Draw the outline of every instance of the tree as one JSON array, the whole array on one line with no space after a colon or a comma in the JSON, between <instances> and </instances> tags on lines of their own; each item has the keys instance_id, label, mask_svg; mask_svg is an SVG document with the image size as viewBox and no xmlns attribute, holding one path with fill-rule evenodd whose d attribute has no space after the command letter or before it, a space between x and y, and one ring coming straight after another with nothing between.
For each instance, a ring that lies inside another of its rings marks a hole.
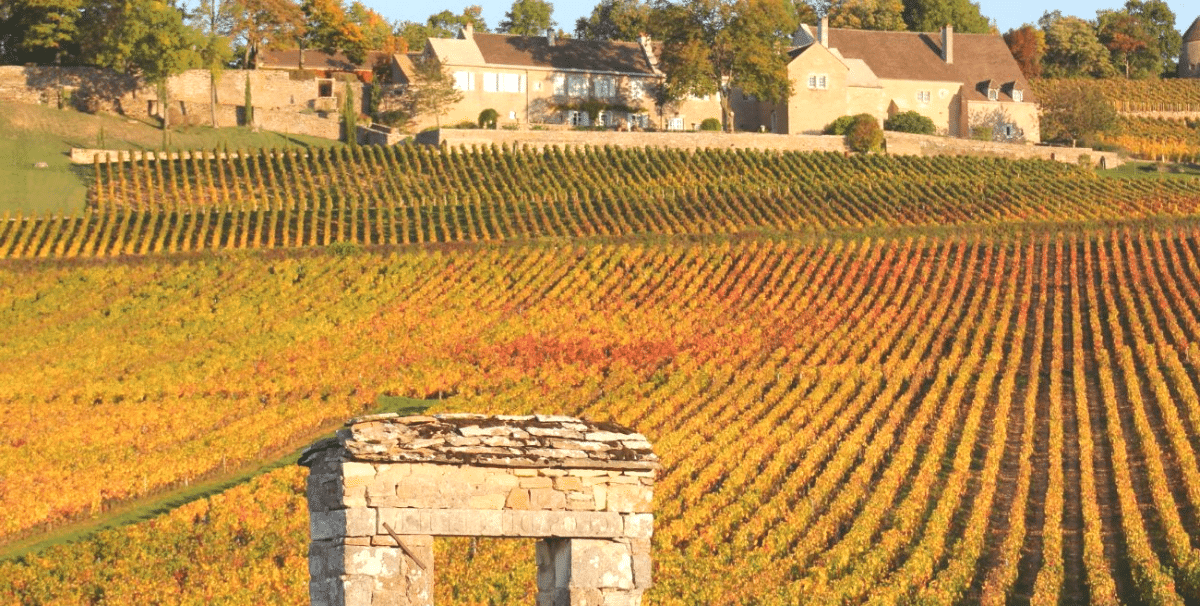
<instances>
[{"instance_id":1,"label":"tree","mask_svg":"<svg viewBox=\"0 0 1200 606\"><path fill-rule=\"evenodd\" d=\"M210 79L210 119L213 128L219 128L217 111L218 101L217 82L222 72L232 57L232 49L230 45L230 38L233 27L232 4L227 0L200 0L197 10L190 16L203 41L203 46L199 48L200 66L209 71Z\"/></svg>"},{"instance_id":2,"label":"tree","mask_svg":"<svg viewBox=\"0 0 1200 606\"><path fill-rule=\"evenodd\" d=\"M401 107L410 119L414 120L421 116L432 115L436 123L440 129L440 117L446 114L453 105L461 101L464 95L455 87L453 78L435 58L428 58L415 62L414 79L409 84L401 101Z\"/></svg>"},{"instance_id":3,"label":"tree","mask_svg":"<svg viewBox=\"0 0 1200 606\"><path fill-rule=\"evenodd\" d=\"M344 95L342 113L343 123L345 131L346 141L352 147L357 145L357 125L358 109L355 105L355 97L352 89L350 83L346 83L344 90Z\"/></svg>"},{"instance_id":4,"label":"tree","mask_svg":"<svg viewBox=\"0 0 1200 606\"><path fill-rule=\"evenodd\" d=\"M298 31L297 41L300 46L300 67L303 68L304 52L307 48L315 48L329 54L344 53L352 63L361 64L365 59L368 51L365 37L360 27L349 19L345 8L340 0L304 0L301 9L305 18L305 28Z\"/></svg>"},{"instance_id":5,"label":"tree","mask_svg":"<svg viewBox=\"0 0 1200 606\"><path fill-rule=\"evenodd\" d=\"M793 5L788 0L689 0L687 4L662 6L657 16L665 37L661 64L667 76L662 95L664 101L678 100L690 95L700 96L719 94L725 128L732 131L735 116L730 102L734 88L768 102L782 102L790 96L791 87L786 68L786 45L797 25Z\"/></svg>"},{"instance_id":6,"label":"tree","mask_svg":"<svg viewBox=\"0 0 1200 606\"><path fill-rule=\"evenodd\" d=\"M1071 85L1062 85L1054 87L1041 96L1041 131L1043 139L1049 141L1068 141L1074 146L1079 141L1090 141L1099 134L1111 131L1117 125L1117 111L1098 88L1084 82Z\"/></svg>"},{"instance_id":7,"label":"tree","mask_svg":"<svg viewBox=\"0 0 1200 606\"><path fill-rule=\"evenodd\" d=\"M1019 28L1010 30L1003 35L1004 39L1024 76L1030 79L1040 77L1042 60L1045 52L1045 46L1044 33L1028 23Z\"/></svg>"},{"instance_id":8,"label":"tree","mask_svg":"<svg viewBox=\"0 0 1200 606\"><path fill-rule=\"evenodd\" d=\"M1150 68L1151 75L1157 74L1174 74L1176 70L1176 63L1182 49L1182 38L1175 26L1176 17L1164 0L1127 0L1125 10L1140 23L1142 28L1148 32L1148 36L1152 43L1148 50L1158 56L1155 67Z\"/></svg>"},{"instance_id":9,"label":"tree","mask_svg":"<svg viewBox=\"0 0 1200 606\"><path fill-rule=\"evenodd\" d=\"M1116 75L1116 71L1112 64L1109 51L1100 42L1091 24L1076 17L1064 16L1058 11L1045 13L1039 22L1045 36L1046 51L1043 60L1043 74L1048 77L1060 78L1069 77L1111 77Z\"/></svg>"},{"instance_id":10,"label":"tree","mask_svg":"<svg viewBox=\"0 0 1200 606\"><path fill-rule=\"evenodd\" d=\"M877 152L881 151L885 139L884 134L877 119L872 115L864 113L855 116L853 121L849 126L845 134L846 145L852 150L861 153Z\"/></svg>"},{"instance_id":11,"label":"tree","mask_svg":"<svg viewBox=\"0 0 1200 606\"><path fill-rule=\"evenodd\" d=\"M937 31L946 24L952 24L956 32L967 33L989 33L994 29L990 21L981 14L979 4L968 0L904 0L903 20L910 31L925 32Z\"/></svg>"},{"instance_id":12,"label":"tree","mask_svg":"<svg viewBox=\"0 0 1200 606\"><path fill-rule=\"evenodd\" d=\"M262 47L272 45L276 42L294 40L298 38L300 32L304 27L304 17L299 5L292 0L231 0L231 13L232 17L231 34L241 41L244 51L242 67L250 67L255 56Z\"/></svg>"},{"instance_id":13,"label":"tree","mask_svg":"<svg viewBox=\"0 0 1200 606\"><path fill-rule=\"evenodd\" d=\"M903 14L904 7L901 0L812 0L812 6L817 15L828 17L831 27L888 31L901 31L905 29Z\"/></svg>"},{"instance_id":14,"label":"tree","mask_svg":"<svg viewBox=\"0 0 1200 606\"><path fill-rule=\"evenodd\" d=\"M552 19L553 5L543 0L514 0L512 6L498 26L498 32L517 35L532 36L541 35L558 24Z\"/></svg>"},{"instance_id":15,"label":"tree","mask_svg":"<svg viewBox=\"0 0 1200 606\"><path fill-rule=\"evenodd\" d=\"M157 88L162 109L164 131L170 127L169 97L166 82L171 76L200 65L199 49L204 45L198 32L184 24L184 11L171 0L93 0L84 10L79 23L87 25L81 31L84 58L92 63L126 73L135 73Z\"/></svg>"},{"instance_id":16,"label":"tree","mask_svg":"<svg viewBox=\"0 0 1200 606\"><path fill-rule=\"evenodd\" d=\"M81 0L13 0L0 3L0 63L33 63L46 64L66 61L71 62L78 54L77 36L78 32L78 20L82 6Z\"/></svg>"},{"instance_id":17,"label":"tree","mask_svg":"<svg viewBox=\"0 0 1200 606\"><path fill-rule=\"evenodd\" d=\"M1157 41L1152 39L1149 30L1143 27L1139 19L1125 11L1102 10L1097 12L1097 21L1098 39L1111 53L1112 62L1117 66L1122 68L1127 79L1135 75L1144 76L1157 67L1160 62L1157 52Z\"/></svg>"},{"instance_id":18,"label":"tree","mask_svg":"<svg viewBox=\"0 0 1200 606\"><path fill-rule=\"evenodd\" d=\"M357 27L362 33L363 44L367 50L378 50L390 53L398 52L400 44L399 37L395 35L392 25L388 23L384 17L374 10L365 6L360 1L354 1L347 12L348 21Z\"/></svg>"},{"instance_id":19,"label":"tree","mask_svg":"<svg viewBox=\"0 0 1200 606\"><path fill-rule=\"evenodd\" d=\"M883 129L891 131L931 135L936 133L936 127L932 119L913 110L898 113L884 121Z\"/></svg>"},{"instance_id":20,"label":"tree","mask_svg":"<svg viewBox=\"0 0 1200 606\"><path fill-rule=\"evenodd\" d=\"M476 4L465 8L461 14L455 14L448 10L444 10L429 17L424 24L410 21L402 21L395 27L396 35L402 40L404 49L421 49L428 38L454 38L469 23L475 32L489 32L488 26L482 16L482 8Z\"/></svg>"},{"instance_id":21,"label":"tree","mask_svg":"<svg viewBox=\"0 0 1200 606\"><path fill-rule=\"evenodd\" d=\"M650 30L651 8L639 0L602 0L594 7L590 16L577 19L575 27L575 37L584 40L607 40L630 41L636 40L640 34Z\"/></svg>"}]
</instances>

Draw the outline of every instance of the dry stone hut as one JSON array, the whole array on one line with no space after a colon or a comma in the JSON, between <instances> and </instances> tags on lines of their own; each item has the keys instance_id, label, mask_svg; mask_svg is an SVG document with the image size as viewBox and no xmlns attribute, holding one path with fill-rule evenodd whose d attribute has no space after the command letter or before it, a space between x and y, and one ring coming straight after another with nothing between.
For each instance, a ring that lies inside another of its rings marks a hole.
<instances>
[{"instance_id":1,"label":"dry stone hut","mask_svg":"<svg viewBox=\"0 0 1200 606\"><path fill-rule=\"evenodd\" d=\"M309 557L311 602L315 606L422 606L432 604L434 568L432 542L434 536L537 538L538 606L635 606L651 581L652 489L659 463L645 437L617 425L560 416L490 416L459 414L403 417L389 414L354 418L333 438L313 444L299 462L311 469L308 484L311 538Z\"/></svg>"}]
</instances>

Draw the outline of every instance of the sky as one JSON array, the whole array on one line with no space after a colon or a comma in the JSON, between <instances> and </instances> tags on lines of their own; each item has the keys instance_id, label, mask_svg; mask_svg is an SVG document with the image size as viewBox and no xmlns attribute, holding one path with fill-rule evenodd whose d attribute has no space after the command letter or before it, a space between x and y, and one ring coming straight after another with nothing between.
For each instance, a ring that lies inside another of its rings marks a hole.
<instances>
[{"instance_id":1,"label":"sky","mask_svg":"<svg viewBox=\"0 0 1200 606\"><path fill-rule=\"evenodd\" d=\"M1125 0L1110 0L1100 3L1081 0L1050 0L1049 5L1022 0L1016 2L1003 0L978 0L982 13L994 21L1001 32L1018 27L1025 23L1035 23L1046 10L1060 10L1063 14L1092 20L1099 9L1117 9L1123 6ZM439 0L428 4L409 0L362 0L364 4L373 8L390 20L405 20L423 22L431 15L447 9L459 14L465 6L479 4L483 9L483 16L489 27L494 29L511 6L513 0L462 0L461 4ZM558 27L568 32L573 31L576 19L589 14L599 0L551 0L554 7L553 18L558 22ZM1200 0L1189 0L1185 2L1167 0L1170 7L1177 17L1176 27L1182 33L1200 14Z\"/></svg>"}]
</instances>

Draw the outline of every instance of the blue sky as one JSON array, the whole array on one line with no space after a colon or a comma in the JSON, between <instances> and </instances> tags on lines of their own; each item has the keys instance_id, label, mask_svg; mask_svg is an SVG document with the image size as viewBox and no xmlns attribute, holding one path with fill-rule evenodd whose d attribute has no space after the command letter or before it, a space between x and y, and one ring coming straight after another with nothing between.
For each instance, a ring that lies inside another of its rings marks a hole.
<instances>
[{"instance_id":1,"label":"blue sky","mask_svg":"<svg viewBox=\"0 0 1200 606\"><path fill-rule=\"evenodd\" d=\"M983 14L996 22L1001 32L1017 27L1024 23L1035 23L1045 10L1060 10L1065 15L1071 15L1089 19L1094 18L1097 10L1121 8L1125 0L1111 0L1105 3L1088 2L1079 0L1060 0L1053 4L1045 5L1028 1L1016 2L1001 0L978 0ZM477 4L483 7L483 15L490 28L494 28L511 5L512 0L465 0L460 4L437 2L426 4L422 2L387 0L363 0L364 4L374 8L390 20L408 20L422 22L430 15L446 9L458 13L467 5ZM559 27L567 31L573 31L576 18L589 14L599 0L553 0L554 17ZM1168 4L1177 16L1177 27L1182 33L1200 13L1200 0L1190 0L1186 2L1168 0Z\"/></svg>"}]
</instances>

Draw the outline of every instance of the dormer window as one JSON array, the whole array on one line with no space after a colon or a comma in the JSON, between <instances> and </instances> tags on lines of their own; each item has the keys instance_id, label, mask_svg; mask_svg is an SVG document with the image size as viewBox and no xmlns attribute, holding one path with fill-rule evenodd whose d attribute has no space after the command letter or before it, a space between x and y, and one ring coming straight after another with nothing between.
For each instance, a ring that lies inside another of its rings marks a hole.
<instances>
[{"instance_id":1,"label":"dormer window","mask_svg":"<svg viewBox=\"0 0 1200 606\"><path fill-rule=\"evenodd\" d=\"M1023 92L1019 89L1013 89L1012 94L1013 101L1018 102L1023 102Z\"/></svg>"},{"instance_id":2,"label":"dormer window","mask_svg":"<svg viewBox=\"0 0 1200 606\"><path fill-rule=\"evenodd\" d=\"M999 90L994 88L988 88L988 101L997 101L999 98Z\"/></svg>"}]
</instances>

